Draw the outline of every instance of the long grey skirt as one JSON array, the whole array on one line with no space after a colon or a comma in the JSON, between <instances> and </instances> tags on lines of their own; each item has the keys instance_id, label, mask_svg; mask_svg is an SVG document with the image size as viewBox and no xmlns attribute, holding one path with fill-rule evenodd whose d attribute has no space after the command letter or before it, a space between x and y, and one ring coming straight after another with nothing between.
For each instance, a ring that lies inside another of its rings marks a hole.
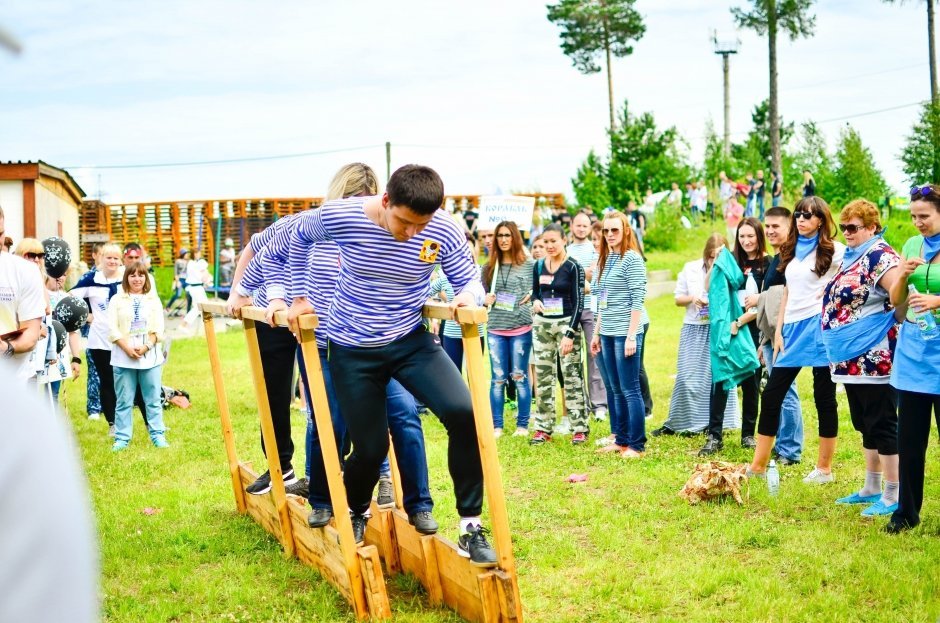
<instances>
[{"instance_id":1,"label":"long grey skirt","mask_svg":"<svg viewBox=\"0 0 940 623\"><path fill-rule=\"evenodd\" d=\"M669 416L663 425L676 432L700 432L707 428L709 417L709 401L712 381L710 361L710 325L683 324L680 336L677 363L677 375L670 403ZM725 411L723 426L724 430L741 428L737 391L730 392Z\"/></svg>"}]
</instances>

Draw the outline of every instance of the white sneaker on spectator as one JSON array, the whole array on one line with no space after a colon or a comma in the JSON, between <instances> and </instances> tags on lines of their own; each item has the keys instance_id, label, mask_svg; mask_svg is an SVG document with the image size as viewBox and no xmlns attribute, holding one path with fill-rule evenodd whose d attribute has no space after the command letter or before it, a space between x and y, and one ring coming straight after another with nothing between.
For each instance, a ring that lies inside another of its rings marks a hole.
<instances>
[{"instance_id":1,"label":"white sneaker on spectator","mask_svg":"<svg viewBox=\"0 0 940 623\"><path fill-rule=\"evenodd\" d=\"M503 429L501 428L495 428L494 431L494 438L500 438L503 434Z\"/></svg>"},{"instance_id":2,"label":"white sneaker on spectator","mask_svg":"<svg viewBox=\"0 0 940 623\"><path fill-rule=\"evenodd\" d=\"M809 484L824 484L831 483L835 481L834 475L831 473L826 473L815 467L807 476L803 478L803 482Z\"/></svg>"},{"instance_id":3,"label":"white sneaker on spectator","mask_svg":"<svg viewBox=\"0 0 940 623\"><path fill-rule=\"evenodd\" d=\"M87 419L90 420L96 421L100 419L101 415L100 413L91 413L90 415L89 413Z\"/></svg>"},{"instance_id":4,"label":"white sneaker on spectator","mask_svg":"<svg viewBox=\"0 0 940 623\"><path fill-rule=\"evenodd\" d=\"M594 416L595 421L605 421L607 418L607 411L605 407L601 406L596 408L595 407Z\"/></svg>"},{"instance_id":5,"label":"white sneaker on spectator","mask_svg":"<svg viewBox=\"0 0 940 623\"><path fill-rule=\"evenodd\" d=\"M513 434L514 437L528 437L529 433L528 429L526 428L518 427Z\"/></svg>"},{"instance_id":6,"label":"white sneaker on spectator","mask_svg":"<svg viewBox=\"0 0 940 623\"><path fill-rule=\"evenodd\" d=\"M566 435L571 434L571 428L569 419L567 417L563 417L559 425L555 426L553 433L559 435Z\"/></svg>"}]
</instances>

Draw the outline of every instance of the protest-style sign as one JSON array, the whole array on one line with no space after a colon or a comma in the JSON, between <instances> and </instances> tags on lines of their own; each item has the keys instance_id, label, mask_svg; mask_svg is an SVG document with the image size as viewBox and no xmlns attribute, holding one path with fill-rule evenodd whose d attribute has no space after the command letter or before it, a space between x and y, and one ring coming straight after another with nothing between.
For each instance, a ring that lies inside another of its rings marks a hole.
<instances>
[{"instance_id":1,"label":"protest-style sign","mask_svg":"<svg viewBox=\"0 0 940 623\"><path fill-rule=\"evenodd\" d=\"M477 223L477 231L493 231L501 221L511 221L517 224L521 232L531 230L535 201L534 197L506 195L504 196L484 196L480 198L479 211L479 219Z\"/></svg>"}]
</instances>

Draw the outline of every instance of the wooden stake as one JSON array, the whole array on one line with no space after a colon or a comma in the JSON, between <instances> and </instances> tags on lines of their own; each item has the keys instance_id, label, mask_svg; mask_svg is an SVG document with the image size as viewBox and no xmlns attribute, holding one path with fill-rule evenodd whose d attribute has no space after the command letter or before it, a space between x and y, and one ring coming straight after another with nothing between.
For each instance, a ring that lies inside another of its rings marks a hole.
<instances>
[{"instance_id":1,"label":"wooden stake","mask_svg":"<svg viewBox=\"0 0 940 623\"><path fill-rule=\"evenodd\" d=\"M293 531L290 519L277 445L262 366L255 320L243 319L250 367L252 373L261 423L263 441L272 485L272 490L281 528L281 542L286 556L294 555Z\"/></svg>"},{"instance_id":2,"label":"wooden stake","mask_svg":"<svg viewBox=\"0 0 940 623\"><path fill-rule=\"evenodd\" d=\"M246 513L245 492L242 485L229 407L225 390L221 363L212 312L206 311L204 305L200 305L204 324L211 369L219 409L222 433L236 504L239 513Z\"/></svg>"}]
</instances>

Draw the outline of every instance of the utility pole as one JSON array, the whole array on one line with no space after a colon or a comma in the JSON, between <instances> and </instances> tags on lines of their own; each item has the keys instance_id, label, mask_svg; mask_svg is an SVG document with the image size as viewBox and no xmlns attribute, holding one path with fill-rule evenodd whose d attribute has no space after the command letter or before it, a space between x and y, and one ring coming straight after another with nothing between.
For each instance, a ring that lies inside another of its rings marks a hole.
<instances>
[{"instance_id":1,"label":"utility pole","mask_svg":"<svg viewBox=\"0 0 940 623\"><path fill-rule=\"evenodd\" d=\"M722 57L724 100L724 120L723 153L726 158L730 156L730 55L736 54L740 45L740 39L719 41L717 31L714 31L712 39L714 46L714 52Z\"/></svg>"},{"instance_id":2,"label":"utility pole","mask_svg":"<svg viewBox=\"0 0 940 623\"><path fill-rule=\"evenodd\" d=\"M390 173L391 151L391 143L387 141L385 144L386 154L386 165L387 170L386 181L390 178Z\"/></svg>"}]
</instances>

